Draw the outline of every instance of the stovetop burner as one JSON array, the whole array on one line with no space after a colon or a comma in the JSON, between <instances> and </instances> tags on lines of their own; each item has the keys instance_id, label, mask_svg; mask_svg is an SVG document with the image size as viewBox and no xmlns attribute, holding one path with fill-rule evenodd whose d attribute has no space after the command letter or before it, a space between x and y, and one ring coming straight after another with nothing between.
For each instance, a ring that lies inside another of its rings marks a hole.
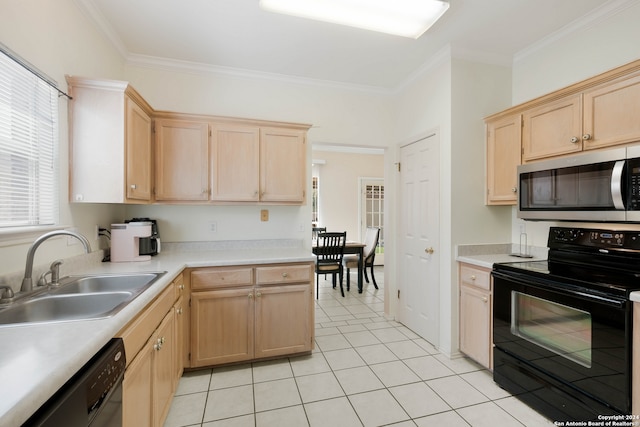
<instances>
[{"instance_id":1,"label":"stovetop burner","mask_svg":"<svg viewBox=\"0 0 640 427\"><path fill-rule=\"evenodd\" d=\"M640 231L617 231L596 229L552 227L549 233L548 245L549 249L548 261L536 261L501 263L494 266L497 271L506 270L517 272L524 272L551 280L560 281L569 281L577 286L619 296L628 296L632 291L640 290Z\"/></svg>"}]
</instances>

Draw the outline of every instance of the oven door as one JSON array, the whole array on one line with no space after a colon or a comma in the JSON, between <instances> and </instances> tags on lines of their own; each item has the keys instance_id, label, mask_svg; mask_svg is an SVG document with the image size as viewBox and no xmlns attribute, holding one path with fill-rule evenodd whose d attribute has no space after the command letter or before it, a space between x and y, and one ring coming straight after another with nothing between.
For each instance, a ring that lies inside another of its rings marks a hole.
<instances>
[{"instance_id":1,"label":"oven door","mask_svg":"<svg viewBox=\"0 0 640 427\"><path fill-rule=\"evenodd\" d=\"M602 414L631 413L631 344L631 304L625 299L596 294L573 284L544 279L524 273L494 271L494 380L515 394L524 393L535 402L532 406L543 407L547 416L562 421L570 419L588 419ZM550 405L561 407L556 409L545 408Z\"/></svg>"}]
</instances>

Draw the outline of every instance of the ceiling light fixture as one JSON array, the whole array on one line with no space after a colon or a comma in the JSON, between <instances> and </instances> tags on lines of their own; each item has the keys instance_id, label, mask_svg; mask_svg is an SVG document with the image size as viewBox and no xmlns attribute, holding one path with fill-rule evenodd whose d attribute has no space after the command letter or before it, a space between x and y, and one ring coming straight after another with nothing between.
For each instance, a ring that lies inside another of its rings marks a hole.
<instances>
[{"instance_id":1,"label":"ceiling light fixture","mask_svg":"<svg viewBox=\"0 0 640 427\"><path fill-rule=\"evenodd\" d=\"M417 39L441 17L449 7L449 3L445 1L433 0L260 0L260 6L265 10L317 20L324 21L391 34Z\"/></svg>"}]
</instances>

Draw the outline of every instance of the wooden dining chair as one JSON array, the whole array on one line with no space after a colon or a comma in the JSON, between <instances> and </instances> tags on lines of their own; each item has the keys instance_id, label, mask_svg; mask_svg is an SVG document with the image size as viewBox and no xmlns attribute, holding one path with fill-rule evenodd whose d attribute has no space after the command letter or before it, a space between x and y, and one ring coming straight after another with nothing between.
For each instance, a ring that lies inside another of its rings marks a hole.
<instances>
[{"instance_id":1,"label":"wooden dining chair","mask_svg":"<svg viewBox=\"0 0 640 427\"><path fill-rule=\"evenodd\" d=\"M318 298L319 290L319 275L322 274L324 275L331 274L334 289L337 283L337 277L339 280L341 293L344 298L343 281L343 263L344 249L346 241L346 232L325 232L318 234L314 251L316 255L316 266L315 264L317 290L316 291L316 298Z\"/></svg>"},{"instance_id":2,"label":"wooden dining chair","mask_svg":"<svg viewBox=\"0 0 640 427\"><path fill-rule=\"evenodd\" d=\"M363 266L364 278L368 284L369 280L367 276L367 267L370 267L371 277L375 288L379 289L374 276L374 263L377 245L379 239L380 229L375 227L367 227L365 238L365 246L363 250ZM348 255L343 257L343 264L346 269L347 283L347 289L350 289L350 275L349 273L351 268L358 268L358 255Z\"/></svg>"}]
</instances>

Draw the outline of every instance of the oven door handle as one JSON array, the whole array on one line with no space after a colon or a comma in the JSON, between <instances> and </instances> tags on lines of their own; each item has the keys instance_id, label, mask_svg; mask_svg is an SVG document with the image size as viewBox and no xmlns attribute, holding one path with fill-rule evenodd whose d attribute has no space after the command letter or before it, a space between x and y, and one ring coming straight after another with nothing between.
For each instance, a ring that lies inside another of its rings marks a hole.
<instances>
[{"instance_id":1,"label":"oven door handle","mask_svg":"<svg viewBox=\"0 0 640 427\"><path fill-rule=\"evenodd\" d=\"M521 286L526 287L530 287L546 291L554 292L563 295L571 296L583 300L604 304L617 308L623 308L627 302L626 299L607 296L591 290L582 289L578 287L563 283L559 283L551 280L541 280L532 276L515 272L504 273L493 270L492 275L496 278L516 283Z\"/></svg>"},{"instance_id":2,"label":"oven door handle","mask_svg":"<svg viewBox=\"0 0 640 427\"><path fill-rule=\"evenodd\" d=\"M624 168L626 164L626 160L619 160L621 161L616 161L612 171L611 182L611 194L614 206L618 210L625 210L624 201L622 191L622 183Z\"/></svg>"}]
</instances>

